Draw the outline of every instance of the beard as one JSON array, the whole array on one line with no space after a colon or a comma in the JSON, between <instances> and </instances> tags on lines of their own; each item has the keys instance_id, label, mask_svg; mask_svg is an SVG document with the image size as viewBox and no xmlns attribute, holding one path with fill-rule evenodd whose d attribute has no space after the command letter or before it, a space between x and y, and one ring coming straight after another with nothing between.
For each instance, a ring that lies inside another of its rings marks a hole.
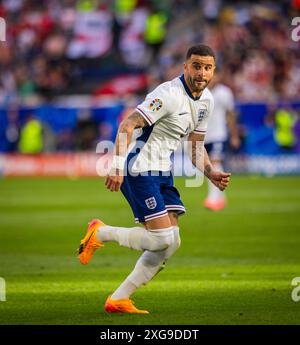
<instances>
[{"instance_id":1,"label":"beard","mask_svg":"<svg viewBox=\"0 0 300 345\"><path fill-rule=\"evenodd\" d=\"M210 82L206 80L208 79L195 78L191 78L193 77L189 76L189 80L191 85L194 92L199 92L203 91L208 85L209 83Z\"/></svg>"}]
</instances>

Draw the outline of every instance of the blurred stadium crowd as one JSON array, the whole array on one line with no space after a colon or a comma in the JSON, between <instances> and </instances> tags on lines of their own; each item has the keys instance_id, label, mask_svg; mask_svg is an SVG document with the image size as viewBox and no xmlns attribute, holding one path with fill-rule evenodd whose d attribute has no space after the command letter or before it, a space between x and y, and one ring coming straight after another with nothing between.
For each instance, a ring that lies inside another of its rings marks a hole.
<instances>
[{"instance_id":1,"label":"blurred stadium crowd","mask_svg":"<svg viewBox=\"0 0 300 345\"><path fill-rule=\"evenodd\" d=\"M182 65L187 48L191 45L200 42L208 43L217 52L217 64L222 73L224 83L231 87L238 102L265 103L274 113L279 100L288 104L300 101L300 43L291 40L291 18L300 16L300 0L266 1L184 0L52 0L45 1L32 0L3 0L0 5L0 16L6 20L6 42L0 42L0 106L2 113L1 126L10 129L2 132L13 144L0 147L0 151L18 151L19 133L28 120L36 115L32 110L46 105L49 114L49 106L70 104L75 107L85 105L89 108L97 106L107 97L119 107L118 119L122 114L122 107L133 106L138 99L161 82L175 77L182 73ZM68 116L73 124L70 131L57 132L61 137L54 147L58 149L92 149L98 137L113 138L116 130L98 121L92 116L80 113L75 116L66 113L56 114L52 116ZM84 136L88 137L88 144L75 145L74 140L84 143ZM78 132L79 120L83 120L84 130ZM52 122L48 120L49 131L54 130ZM292 113L295 125L298 114ZM31 109L22 112L21 108Z\"/></svg>"}]
</instances>

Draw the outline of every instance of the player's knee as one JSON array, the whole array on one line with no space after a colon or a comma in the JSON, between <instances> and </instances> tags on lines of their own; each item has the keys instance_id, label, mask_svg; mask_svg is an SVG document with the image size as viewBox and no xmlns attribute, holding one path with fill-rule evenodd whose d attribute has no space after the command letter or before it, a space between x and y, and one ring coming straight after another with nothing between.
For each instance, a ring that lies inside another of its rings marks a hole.
<instances>
[{"instance_id":1,"label":"player's knee","mask_svg":"<svg viewBox=\"0 0 300 345\"><path fill-rule=\"evenodd\" d=\"M173 227L173 230L174 240L171 246L170 245L166 251L165 258L167 259L173 255L179 248L181 244L181 241L179 233L179 229L176 225L176 227Z\"/></svg>"},{"instance_id":2,"label":"player's knee","mask_svg":"<svg viewBox=\"0 0 300 345\"><path fill-rule=\"evenodd\" d=\"M174 251L176 251L181 245L181 240L180 236L179 229L178 227L174 227L173 234L174 232L174 241L173 245L174 247Z\"/></svg>"},{"instance_id":3,"label":"player's knee","mask_svg":"<svg viewBox=\"0 0 300 345\"><path fill-rule=\"evenodd\" d=\"M172 247L172 254L174 253L180 248L181 242L180 238L179 238L173 242Z\"/></svg>"},{"instance_id":4,"label":"player's knee","mask_svg":"<svg viewBox=\"0 0 300 345\"><path fill-rule=\"evenodd\" d=\"M172 227L167 229L153 230L149 230L149 234L152 240L152 248L149 250L157 251L166 249L174 244L174 235Z\"/></svg>"}]
</instances>

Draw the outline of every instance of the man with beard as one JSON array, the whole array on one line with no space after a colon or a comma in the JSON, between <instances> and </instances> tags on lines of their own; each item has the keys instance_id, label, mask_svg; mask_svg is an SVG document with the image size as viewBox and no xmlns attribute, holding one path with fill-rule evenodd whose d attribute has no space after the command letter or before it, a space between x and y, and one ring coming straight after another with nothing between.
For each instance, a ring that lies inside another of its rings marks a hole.
<instances>
[{"instance_id":1,"label":"man with beard","mask_svg":"<svg viewBox=\"0 0 300 345\"><path fill-rule=\"evenodd\" d=\"M186 136L191 144L191 157L193 165L204 173L207 178L221 190L225 189L229 184L230 173L214 170L204 147L204 141L208 119L213 110L213 99L210 91L206 88L213 76L215 67L215 55L211 48L205 45L198 45L190 48L187 52L183 75L172 80L161 84L153 91L147 95L145 100L138 106L132 114L121 122L116 139L113 160L111 170L105 182L107 188L111 191L117 191L121 190L132 209L136 222L144 225L131 228L108 225L98 219L91 220L86 234L79 246L79 259L82 264L87 264L91 259L96 249L101 247L107 242L116 242L122 246L143 251L134 268L130 274L114 293L107 298L104 309L108 312L133 313L148 314L147 310L140 310L135 307L130 297L139 287L146 284L164 267L165 263L180 246L178 216L185 214L185 208L174 185L171 170L170 156L178 147ZM134 134L137 139L132 140Z\"/></svg>"}]
</instances>

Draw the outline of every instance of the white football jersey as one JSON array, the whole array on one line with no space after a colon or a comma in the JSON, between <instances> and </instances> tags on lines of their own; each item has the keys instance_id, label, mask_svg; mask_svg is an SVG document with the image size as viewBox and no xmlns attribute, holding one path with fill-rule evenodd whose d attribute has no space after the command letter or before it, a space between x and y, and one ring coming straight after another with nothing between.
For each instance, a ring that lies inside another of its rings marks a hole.
<instances>
[{"instance_id":1,"label":"white football jersey","mask_svg":"<svg viewBox=\"0 0 300 345\"><path fill-rule=\"evenodd\" d=\"M138 130L138 134L137 138L130 146L129 151L133 152L137 152L134 160L134 164L130 165L133 173L148 171L169 171L171 168L171 163L170 156L179 146L186 136L193 132L205 134L207 129L208 119L212 114L214 102L211 92L207 89L203 91L201 96L197 98L193 97L184 80L183 74L182 76L161 84L153 91L148 94L145 99L136 109L150 125ZM139 150L135 151L138 145Z\"/></svg>"},{"instance_id":2,"label":"white football jersey","mask_svg":"<svg viewBox=\"0 0 300 345\"><path fill-rule=\"evenodd\" d=\"M212 94L215 102L214 111L210 118L209 118L207 131L205 139L205 143L208 144L214 142L222 141L226 141L228 136L227 130L227 126L226 113L234 110L234 97L232 92L230 88L222 84L218 84L210 90Z\"/></svg>"}]
</instances>

